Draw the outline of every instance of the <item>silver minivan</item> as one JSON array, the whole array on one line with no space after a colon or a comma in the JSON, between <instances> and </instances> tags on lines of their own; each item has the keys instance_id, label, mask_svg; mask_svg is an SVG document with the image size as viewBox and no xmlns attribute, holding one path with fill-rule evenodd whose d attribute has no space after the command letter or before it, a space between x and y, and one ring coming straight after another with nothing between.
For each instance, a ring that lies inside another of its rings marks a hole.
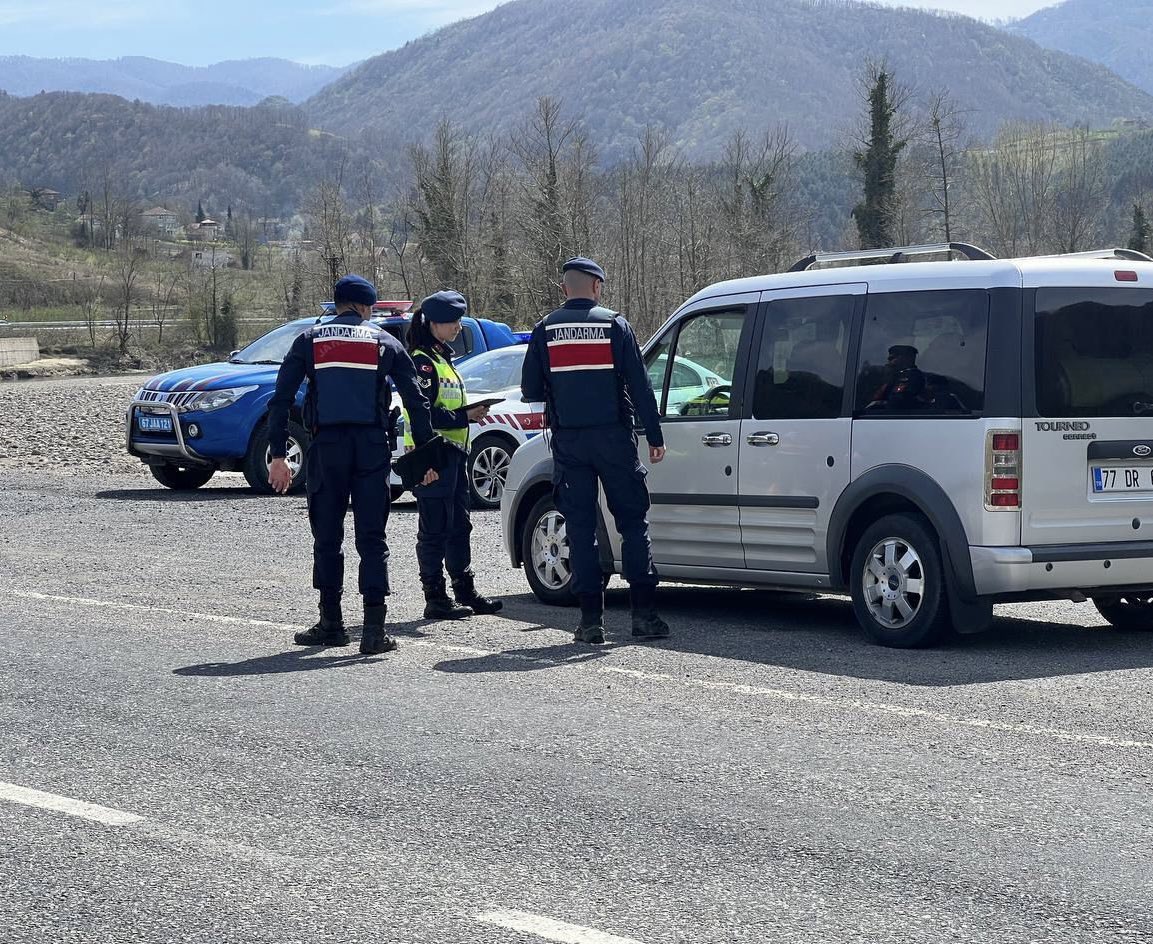
<instances>
[{"instance_id":1,"label":"silver minivan","mask_svg":"<svg viewBox=\"0 0 1153 944\"><path fill-rule=\"evenodd\" d=\"M681 306L645 346L666 440L668 457L648 471L652 552L664 580L849 594L862 629L877 643L901 647L931 645L950 629L974 633L988 625L994 604L1058 598L1092 603L1117 628L1153 628L1153 258L1127 250L999 260L972 246L956 244L809 256L786 273L719 283L700 291ZM540 600L572 603L564 522L553 501L551 456L546 435L514 455L501 506L506 550ZM688 399L669 395L679 362L702 366L720 382ZM598 545L606 579L620 568L620 538L604 523Z\"/></svg>"}]
</instances>

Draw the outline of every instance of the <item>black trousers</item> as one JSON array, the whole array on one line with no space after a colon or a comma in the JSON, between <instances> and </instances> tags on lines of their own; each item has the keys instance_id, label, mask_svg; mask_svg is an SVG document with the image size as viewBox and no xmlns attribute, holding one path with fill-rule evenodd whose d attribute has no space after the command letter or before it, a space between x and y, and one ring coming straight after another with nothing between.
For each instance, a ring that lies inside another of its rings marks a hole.
<instances>
[{"instance_id":1,"label":"black trousers","mask_svg":"<svg viewBox=\"0 0 1153 944\"><path fill-rule=\"evenodd\" d=\"M456 577L469 570L471 563L471 535L472 529L467 478L467 458L463 452L453 449L450 464L440 472L438 481L428 486L418 486L413 490L418 502L419 518L417 541L417 553L421 583L442 579L446 568L450 577Z\"/></svg>"},{"instance_id":2,"label":"black trousers","mask_svg":"<svg viewBox=\"0 0 1153 944\"><path fill-rule=\"evenodd\" d=\"M577 596L602 594L602 570L597 546L598 502L598 481L603 487L609 508L622 539L623 575L633 588L655 587L659 581L652 557L647 518L650 503L645 478L648 472L640 462L637 451L638 439L631 429L617 426L576 429L557 429L552 436L554 463L554 493L558 509L564 517L572 570L572 589Z\"/></svg>"},{"instance_id":3,"label":"black trousers","mask_svg":"<svg viewBox=\"0 0 1153 944\"><path fill-rule=\"evenodd\" d=\"M343 587L344 571L343 537L345 517L350 504L353 512L355 544L359 557L359 590L368 605L379 605L389 593L388 568L389 551L385 537L390 501L389 473L391 456L387 431L378 427L356 426L323 427L312 440L306 458L306 483L309 519L314 541L313 586L320 591L322 602L334 603L339 601Z\"/></svg>"}]
</instances>

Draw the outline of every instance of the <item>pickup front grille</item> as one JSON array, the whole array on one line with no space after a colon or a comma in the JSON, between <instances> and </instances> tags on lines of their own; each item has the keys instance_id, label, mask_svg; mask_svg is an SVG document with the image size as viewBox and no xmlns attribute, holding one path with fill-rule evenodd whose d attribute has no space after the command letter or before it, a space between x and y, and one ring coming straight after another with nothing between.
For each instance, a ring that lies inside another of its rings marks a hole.
<instances>
[{"instance_id":1,"label":"pickup front grille","mask_svg":"<svg viewBox=\"0 0 1153 944\"><path fill-rule=\"evenodd\" d=\"M186 408L203 391L162 391L142 389L137 397L137 401L158 402L165 402L173 405L180 409Z\"/></svg>"}]
</instances>

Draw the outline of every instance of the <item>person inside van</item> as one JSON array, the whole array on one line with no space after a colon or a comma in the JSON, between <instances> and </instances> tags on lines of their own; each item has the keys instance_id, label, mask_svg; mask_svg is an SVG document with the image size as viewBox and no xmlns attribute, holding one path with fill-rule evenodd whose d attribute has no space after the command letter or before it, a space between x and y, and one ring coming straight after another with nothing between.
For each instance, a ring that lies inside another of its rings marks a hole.
<instances>
[{"instance_id":1,"label":"person inside van","mask_svg":"<svg viewBox=\"0 0 1153 944\"><path fill-rule=\"evenodd\" d=\"M880 411L909 412L923 407L925 402L925 374L915 365L919 350L911 345L898 344L889 347L885 372L886 380L873 395L865 410Z\"/></svg>"}]
</instances>

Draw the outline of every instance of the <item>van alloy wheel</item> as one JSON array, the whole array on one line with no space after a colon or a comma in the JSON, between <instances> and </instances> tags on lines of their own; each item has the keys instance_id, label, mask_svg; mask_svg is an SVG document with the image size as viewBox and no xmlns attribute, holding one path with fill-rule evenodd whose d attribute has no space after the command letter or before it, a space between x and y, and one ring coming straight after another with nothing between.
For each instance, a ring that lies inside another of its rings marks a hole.
<instances>
[{"instance_id":1,"label":"van alloy wheel","mask_svg":"<svg viewBox=\"0 0 1153 944\"><path fill-rule=\"evenodd\" d=\"M867 556L861 577L865 599L870 615L881 625L889 629L899 629L909 624L918 614L924 595L924 571L921 559L915 548L906 541L895 537L888 537L876 544Z\"/></svg>"},{"instance_id":2,"label":"van alloy wheel","mask_svg":"<svg viewBox=\"0 0 1153 944\"><path fill-rule=\"evenodd\" d=\"M542 584L549 590L558 591L567 588L571 579L571 569L564 517L557 510L550 510L539 518L533 530L531 546L532 555L530 562Z\"/></svg>"},{"instance_id":3,"label":"van alloy wheel","mask_svg":"<svg viewBox=\"0 0 1153 944\"><path fill-rule=\"evenodd\" d=\"M937 536L928 520L916 513L900 512L885 516L867 526L857 539L848 572L853 575L850 585L854 614L867 636L876 643L897 648L911 648L931 645L940 640L951 628L947 590L949 578L945 572Z\"/></svg>"}]
</instances>

